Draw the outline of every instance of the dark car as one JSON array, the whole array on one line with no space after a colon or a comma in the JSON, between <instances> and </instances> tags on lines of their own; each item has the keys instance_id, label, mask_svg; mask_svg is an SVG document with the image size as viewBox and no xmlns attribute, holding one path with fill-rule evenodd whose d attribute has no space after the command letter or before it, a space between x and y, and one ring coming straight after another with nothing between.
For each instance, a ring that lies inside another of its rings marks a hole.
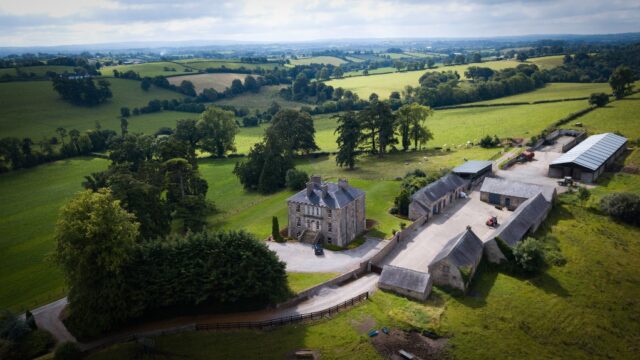
<instances>
[{"instance_id":1,"label":"dark car","mask_svg":"<svg viewBox=\"0 0 640 360\"><path fill-rule=\"evenodd\" d=\"M321 243L317 243L313 245L315 255L323 255L324 253L323 248Z\"/></svg>"}]
</instances>

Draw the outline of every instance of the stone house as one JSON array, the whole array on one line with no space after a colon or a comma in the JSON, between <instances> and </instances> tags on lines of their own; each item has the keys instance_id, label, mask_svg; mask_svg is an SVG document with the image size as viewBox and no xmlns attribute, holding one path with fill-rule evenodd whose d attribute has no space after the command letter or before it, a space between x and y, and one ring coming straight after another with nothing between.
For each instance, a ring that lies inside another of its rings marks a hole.
<instances>
[{"instance_id":1,"label":"stone house","mask_svg":"<svg viewBox=\"0 0 640 360\"><path fill-rule=\"evenodd\" d=\"M312 176L305 189L299 192L288 199L288 235L293 238L323 241L327 243L343 247L348 244L366 229L365 203L365 192L349 185L347 180L341 179L336 183L322 182L321 176Z\"/></svg>"},{"instance_id":2,"label":"stone house","mask_svg":"<svg viewBox=\"0 0 640 360\"><path fill-rule=\"evenodd\" d=\"M465 231L448 241L442 249L428 266L429 272L434 284L438 286L445 286L465 291L467 287L470 283L482 258L484 245L482 241L471 229L471 227L467 227Z\"/></svg>"},{"instance_id":3,"label":"stone house","mask_svg":"<svg viewBox=\"0 0 640 360\"><path fill-rule=\"evenodd\" d=\"M389 265L385 265L380 276L378 287L385 290L391 291L404 296L421 301L426 300L432 289L432 281L429 274L405 268Z\"/></svg>"},{"instance_id":4,"label":"stone house","mask_svg":"<svg viewBox=\"0 0 640 360\"><path fill-rule=\"evenodd\" d=\"M480 199L485 202L495 205L506 207L509 210L514 210L527 200L541 193L549 202L553 202L557 195L557 190L553 187L508 180L496 178L491 178L487 177L484 180L480 189Z\"/></svg>"},{"instance_id":5,"label":"stone house","mask_svg":"<svg viewBox=\"0 0 640 360\"><path fill-rule=\"evenodd\" d=\"M422 188L411 196L411 202L409 206L409 219L414 221L422 217L427 220L436 214L440 213L442 209L459 197L467 186L468 182L457 175L449 173L436 181Z\"/></svg>"}]
</instances>

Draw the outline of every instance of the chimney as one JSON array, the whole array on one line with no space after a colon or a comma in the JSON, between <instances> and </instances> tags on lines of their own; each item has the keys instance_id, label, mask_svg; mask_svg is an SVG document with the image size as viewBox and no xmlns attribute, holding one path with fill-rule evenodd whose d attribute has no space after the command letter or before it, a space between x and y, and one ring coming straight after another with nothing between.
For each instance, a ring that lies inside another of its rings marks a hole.
<instances>
[{"instance_id":1,"label":"chimney","mask_svg":"<svg viewBox=\"0 0 640 360\"><path fill-rule=\"evenodd\" d=\"M320 183L321 185L321 176L316 175L312 175L311 178L311 182L319 185Z\"/></svg>"},{"instance_id":2,"label":"chimney","mask_svg":"<svg viewBox=\"0 0 640 360\"><path fill-rule=\"evenodd\" d=\"M322 195L323 198L327 196L328 192L328 184L324 183L321 185Z\"/></svg>"},{"instance_id":3,"label":"chimney","mask_svg":"<svg viewBox=\"0 0 640 360\"><path fill-rule=\"evenodd\" d=\"M339 179L338 182L338 186L342 189L347 189L348 185L348 181L345 179Z\"/></svg>"},{"instance_id":4,"label":"chimney","mask_svg":"<svg viewBox=\"0 0 640 360\"><path fill-rule=\"evenodd\" d=\"M471 231L472 227L469 225L466 226L467 231Z\"/></svg>"},{"instance_id":5,"label":"chimney","mask_svg":"<svg viewBox=\"0 0 640 360\"><path fill-rule=\"evenodd\" d=\"M311 196L313 193L314 187L314 183L312 182L307 182L306 187L307 197L311 197Z\"/></svg>"}]
</instances>

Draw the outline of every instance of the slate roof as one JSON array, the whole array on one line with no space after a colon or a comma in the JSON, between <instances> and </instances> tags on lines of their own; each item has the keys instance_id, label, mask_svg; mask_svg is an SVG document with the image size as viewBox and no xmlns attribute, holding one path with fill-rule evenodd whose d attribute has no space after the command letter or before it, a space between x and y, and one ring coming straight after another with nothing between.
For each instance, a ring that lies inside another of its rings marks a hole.
<instances>
[{"instance_id":1,"label":"slate roof","mask_svg":"<svg viewBox=\"0 0 640 360\"><path fill-rule=\"evenodd\" d=\"M430 279L430 275L427 273L417 271L405 268L398 267L390 265L385 265L380 276L379 283L383 285L409 290L420 293L424 293L428 288Z\"/></svg>"},{"instance_id":2,"label":"slate roof","mask_svg":"<svg viewBox=\"0 0 640 360\"><path fill-rule=\"evenodd\" d=\"M452 170L453 173L460 174L475 174L480 172L486 168L493 165L493 161L473 160L469 160L463 164L456 167Z\"/></svg>"},{"instance_id":3,"label":"slate roof","mask_svg":"<svg viewBox=\"0 0 640 360\"><path fill-rule=\"evenodd\" d=\"M435 264L447 258L457 267L468 266L475 266L479 261L483 253L483 243L479 237L469 228L448 241L442 249L435 257L430 265Z\"/></svg>"},{"instance_id":4,"label":"slate roof","mask_svg":"<svg viewBox=\"0 0 640 360\"><path fill-rule=\"evenodd\" d=\"M552 162L550 166L558 165L573 164L580 166L589 170L594 171L601 167L605 162L627 142L627 138L611 133L604 133L591 136Z\"/></svg>"},{"instance_id":5,"label":"slate roof","mask_svg":"<svg viewBox=\"0 0 640 360\"><path fill-rule=\"evenodd\" d=\"M485 192L528 199L533 197L540 193L542 193L547 201L551 202L553 199L556 191L553 187L508 180L497 178L491 178L487 177L484 180L480 190L481 192Z\"/></svg>"},{"instance_id":6,"label":"slate roof","mask_svg":"<svg viewBox=\"0 0 640 360\"><path fill-rule=\"evenodd\" d=\"M551 208L551 204L541 193L524 202L514 211L509 219L495 230L490 239L498 237L507 243L511 247L515 246L523 237L526 233L534 224L538 224Z\"/></svg>"},{"instance_id":7,"label":"slate roof","mask_svg":"<svg viewBox=\"0 0 640 360\"><path fill-rule=\"evenodd\" d=\"M338 184L328 182L322 183L322 184L327 185L327 196L323 197L322 196L321 184L315 182L313 185L314 187L311 196L308 196L306 188L291 197L286 201L291 201L306 204L325 207L333 209L343 208L357 198L365 194L365 192L357 188L351 186L347 184L345 188L340 187Z\"/></svg>"},{"instance_id":8,"label":"slate roof","mask_svg":"<svg viewBox=\"0 0 640 360\"><path fill-rule=\"evenodd\" d=\"M430 203L435 202L456 189L466 184L467 181L454 174L449 173L436 181L422 188L412 195L412 200L423 201Z\"/></svg>"}]
</instances>

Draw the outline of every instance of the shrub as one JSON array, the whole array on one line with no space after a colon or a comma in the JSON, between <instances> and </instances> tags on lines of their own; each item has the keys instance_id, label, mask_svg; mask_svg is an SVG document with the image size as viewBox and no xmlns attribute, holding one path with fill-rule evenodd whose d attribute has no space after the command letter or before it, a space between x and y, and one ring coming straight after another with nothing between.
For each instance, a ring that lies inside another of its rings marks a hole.
<instances>
[{"instance_id":1,"label":"shrub","mask_svg":"<svg viewBox=\"0 0 640 360\"><path fill-rule=\"evenodd\" d=\"M587 188L583 187L579 187L578 190L578 199L583 202L587 201L590 198L591 194L589 190Z\"/></svg>"},{"instance_id":2,"label":"shrub","mask_svg":"<svg viewBox=\"0 0 640 360\"><path fill-rule=\"evenodd\" d=\"M55 342L54 338L48 331L40 330L34 330L22 338L15 348L16 352L16 358L27 359L32 359L45 354L54 346Z\"/></svg>"},{"instance_id":3,"label":"shrub","mask_svg":"<svg viewBox=\"0 0 640 360\"><path fill-rule=\"evenodd\" d=\"M76 344L72 342L66 342L59 345L56 349L54 355L54 360L78 360L83 358L83 354Z\"/></svg>"},{"instance_id":4,"label":"shrub","mask_svg":"<svg viewBox=\"0 0 640 360\"><path fill-rule=\"evenodd\" d=\"M513 250L513 255L515 263L519 269L526 273L535 273L540 271L544 267L545 251L542 242L534 238L526 238L515 246Z\"/></svg>"},{"instance_id":5,"label":"shrub","mask_svg":"<svg viewBox=\"0 0 640 360\"><path fill-rule=\"evenodd\" d=\"M609 101L609 97L607 94L603 93L592 93L589 99L589 103L590 105L594 105L598 107L602 107L606 105Z\"/></svg>"},{"instance_id":6,"label":"shrub","mask_svg":"<svg viewBox=\"0 0 640 360\"><path fill-rule=\"evenodd\" d=\"M301 170L299 170L295 169L289 169L286 173L285 178L285 182L286 186L292 190L300 190L304 188L309 180L309 177L307 173Z\"/></svg>"},{"instance_id":7,"label":"shrub","mask_svg":"<svg viewBox=\"0 0 640 360\"><path fill-rule=\"evenodd\" d=\"M601 210L613 217L634 225L640 225L640 195L629 193L613 193L605 196L601 199L600 204Z\"/></svg>"},{"instance_id":8,"label":"shrub","mask_svg":"<svg viewBox=\"0 0 640 360\"><path fill-rule=\"evenodd\" d=\"M277 216L273 216L272 219L272 239L278 242L282 242L283 239L282 238L279 231L279 224Z\"/></svg>"}]
</instances>

